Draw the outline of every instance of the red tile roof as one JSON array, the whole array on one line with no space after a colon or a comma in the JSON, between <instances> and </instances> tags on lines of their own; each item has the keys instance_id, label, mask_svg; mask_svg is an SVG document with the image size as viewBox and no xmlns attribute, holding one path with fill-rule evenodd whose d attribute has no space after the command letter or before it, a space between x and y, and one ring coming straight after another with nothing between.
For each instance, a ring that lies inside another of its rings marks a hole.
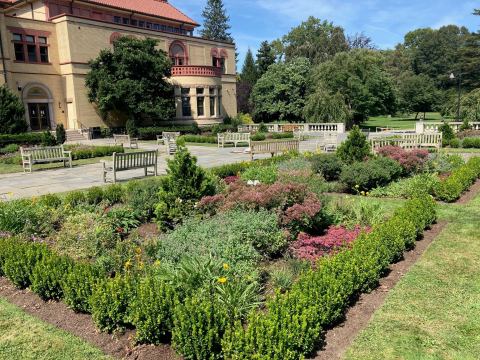
<instances>
[{"instance_id":1,"label":"red tile roof","mask_svg":"<svg viewBox=\"0 0 480 360\"><path fill-rule=\"evenodd\" d=\"M169 4L167 0L84 0L84 1L106 6L142 13L147 15L156 16L173 20L198 26L199 24L170 4Z\"/></svg>"}]
</instances>

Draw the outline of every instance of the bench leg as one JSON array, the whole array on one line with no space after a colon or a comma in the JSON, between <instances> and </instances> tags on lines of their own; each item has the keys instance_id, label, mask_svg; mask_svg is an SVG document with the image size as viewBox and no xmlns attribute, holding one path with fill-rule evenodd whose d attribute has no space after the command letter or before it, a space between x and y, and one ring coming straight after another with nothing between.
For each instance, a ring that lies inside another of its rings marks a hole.
<instances>
[{"instance_id":1,"label":"bench leg","mask_svg":"<svg viewBox=\"0 0 480 360\"><path fill-rule=\"evenodd\" d=\"M113 182L115 185L117 180L116 177L116 172L117 171L113 170Z\"/></svg>"},{"instance_id":2,"label":"bench leg","mask_svg":"<svg viewBox=\"0 0 480 360\"><path fill-rule=\"evenodd\" d=\"M149 176L148 175L148 170L147 165L144 169L145 177Z\"/></svg>"}]
</instances>

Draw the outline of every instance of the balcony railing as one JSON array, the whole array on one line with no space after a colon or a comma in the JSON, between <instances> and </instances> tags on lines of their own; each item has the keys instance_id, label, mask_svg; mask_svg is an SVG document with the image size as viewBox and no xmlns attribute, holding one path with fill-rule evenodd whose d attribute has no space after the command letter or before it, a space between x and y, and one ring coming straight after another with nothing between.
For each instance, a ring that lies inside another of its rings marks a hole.
<instances>
[{"instance_id":1,"label":"balcony railing","mask_svg":"<svg viewBox=\"0 0 480 360\"><path fill-rule=\"evenodd\" d=\"M172 77L185 76L192 76L213 77L222 77L222 69L218 67L208 66L186 65L182 66L172 66Z\"/></svg>"}]
</instances>

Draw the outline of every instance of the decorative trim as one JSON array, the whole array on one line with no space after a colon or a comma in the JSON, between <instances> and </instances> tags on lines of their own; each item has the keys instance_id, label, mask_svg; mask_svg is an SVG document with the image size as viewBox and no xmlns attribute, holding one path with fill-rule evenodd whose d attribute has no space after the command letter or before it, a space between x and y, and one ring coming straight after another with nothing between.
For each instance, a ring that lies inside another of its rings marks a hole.
<instances>
[{"instance_id":1,"label":"decorative trim","mask_svg":"<svg viewBox=\"0 0 480 360\"><path fill-rule=\"evenodd\" d=\"M7 26L7 28L10 32L25 35L47 37L51 36L51 32L47 31L38 30L15 27Z\"/></svg>"}]
</instances>

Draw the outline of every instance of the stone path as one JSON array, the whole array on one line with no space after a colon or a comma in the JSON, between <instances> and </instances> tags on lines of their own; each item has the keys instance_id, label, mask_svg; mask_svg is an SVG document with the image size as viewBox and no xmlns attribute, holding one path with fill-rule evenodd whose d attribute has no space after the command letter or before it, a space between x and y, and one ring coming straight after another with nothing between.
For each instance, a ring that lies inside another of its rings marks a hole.
<instances>
[{"instance_id":1,"label":"stone path","mask_svg":"<svg viewBox=\"0 0 480 360\"><path fill-rule=\"evenodd\" d=\"M41 195L52 193L58 193L104 185L102 178L102 163L95 163L71 168L64 168L59 164L59 169L38 170L31 173L19 173L0 175L0 195L3 194L6 199L15 199ZM251 156L247 153L243 153L244 148L229 148L219 149L215 147L199 146L187 146L190 152L196 156L200 165L207 168L235 162L248 161ZM127 171L118 173L118 181L120 182L143 177L143 169ZM162 152L159 157L158 166L159 174L165 174L166 170L166 163L167 155ZM306 141L301 143L301 151L315 150L316 145L315 141ZM154 143L149 142L140 142L139 147L146 150L159 149ZM105 140L95 140L88 143L98 145L105 144ZM264 156L255 156L255 158L269 157L269 155Z\"/></svg>"}]
</instances>

